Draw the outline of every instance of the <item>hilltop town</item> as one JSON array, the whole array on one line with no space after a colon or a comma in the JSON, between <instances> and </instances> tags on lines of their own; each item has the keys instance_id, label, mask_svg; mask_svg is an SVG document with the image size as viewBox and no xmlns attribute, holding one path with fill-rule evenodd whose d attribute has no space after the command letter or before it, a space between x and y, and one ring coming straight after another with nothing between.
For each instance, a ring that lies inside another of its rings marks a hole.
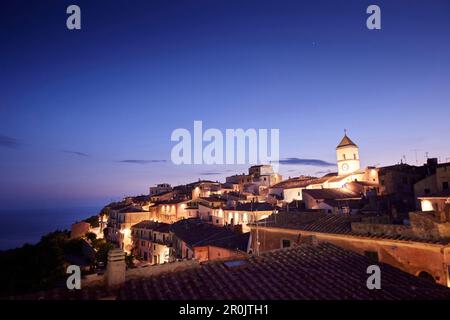
<instances>
[{"instance_id":1,"label":"hilltop town","mask_svg":"<svg viewBox=\"0 0 450 320\"><path fill-rule=\"evenodd\" d=\"M382 167L361 167L358 146L345 134L336 148L338 172L319 177L303 176L285 179L268 165L256 165L249 168L248 173L229 176L224 182L201 180L178 186L162 183L150 187L148 194L130 197L106 206L98 217L98 224L79 222L72 225L71 238L84 238L89 246L90 238L103 238L114 247L109 253L106 271L88 275L83 280L84 287L103 286L110 296L113 288L123 289L113 297L130 298L175 299L205 299L211 289L210 298L251 298L252 294L266 298L323 298L364 299L373 297L379 299L449 297L450 275L450 163L440 163L434 158L429 158L425 164L418 166L403 163ZM370 293L365 287L366 265L379 264L390 277L384 277L383 285L398 288L396 292ZM290 282L287 277L315 287L314 293L294 288L277 291L270 280ZM318 278L334 277L338 274L340 288L332 290ZM229 272L234 280L247 287L238 292L227 287ZM254 287L262 288L271 287L274 291L262 293ZM168 276L173 287L163 290ZM352 284L361 289L360 293L352 292ZM179 291L180 286L193 287L187 291ZM132 263L125 264L125 255L131 257ZM213 286L224 287L219 291L211 290ZM355 271L360 279L360 283L353 278Z\"/></svg>"}]
</instances>

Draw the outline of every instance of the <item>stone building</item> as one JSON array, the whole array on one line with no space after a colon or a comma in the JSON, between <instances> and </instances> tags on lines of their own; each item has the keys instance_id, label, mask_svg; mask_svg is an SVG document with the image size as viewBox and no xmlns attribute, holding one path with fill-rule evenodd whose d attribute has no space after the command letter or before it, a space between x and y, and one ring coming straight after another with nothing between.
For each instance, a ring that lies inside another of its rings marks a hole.
<instances>
[{"instance_id":1,"label":"stone building","mask_svg":"<svg viewBox=\"0 0 450 320\"><path fill-rule=\"evenodd\" d=\"M132 246L134 255L138 257L144 261L148 261L152 264L160 264L170 262L172 261L170 255L172 244L172 240L170 230L170 224L157 222L146 220L133 225L131 228Z\"/></svg>"},{"instance_id":2,"label":"stone building","mask_svg":"<svg viewBox=\"0 0 450 320\"><path fill-rule=\"evenodd\" d=\"M132 226L142 221L150 219L150 212L144 210L140 207L135 206L128 206L118 209L112 209L110 212L107 227L108 228L107 235L107 240L115 244L126 252L130 252L132 248L131 230L131 226Z\"/></svg>"}]
</instances>

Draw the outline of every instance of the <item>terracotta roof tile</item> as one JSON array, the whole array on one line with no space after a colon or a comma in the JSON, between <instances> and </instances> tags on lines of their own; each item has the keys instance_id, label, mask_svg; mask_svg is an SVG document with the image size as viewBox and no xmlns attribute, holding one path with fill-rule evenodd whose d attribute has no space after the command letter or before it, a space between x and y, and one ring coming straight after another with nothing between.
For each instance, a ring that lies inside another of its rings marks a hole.
<instances>
[{"instance_id":1,"label":"terracotta roof tile","mask_svg":"<svg viewBox=\"0 0 450 320\"><path fill-rule=\"evenodd\" d=\"M199 268L161 275L144 280L129 280L119 295L119 299L134 299L137 295L141 299L183 300L187 299L200 300L223 299L249 300L326 299L450 299L450 290L443 286L431 283L403 272L388 265L379 263L382 274L382 290L370 290L366 288L367 272L367 267L374 263L370 259L352 252L341 249L330 244L323 243L317 246L301 245L295 248L277 250L263 254L259 257L254 256L244 260L244 267L226 268L223 262L213 262L205 263ZM136 295L136 290L142 294Z\"/></svg>"},{"instance_id":2,"label":"terracotta roof tile","mask_svg":"<svg viewBox=\"0 0 450 320\"><path fill-rule=\"evenodd\" d=\"M190 218L181 220L172 224L170 229L176 237L182 239L189 247L200 246L205 246L209 245L234 250L238 250L246 252L248 247L250 233L241 233L233 231L225 227L219 227L203 222L197 218Z\"/></svg>"}]
</instances>

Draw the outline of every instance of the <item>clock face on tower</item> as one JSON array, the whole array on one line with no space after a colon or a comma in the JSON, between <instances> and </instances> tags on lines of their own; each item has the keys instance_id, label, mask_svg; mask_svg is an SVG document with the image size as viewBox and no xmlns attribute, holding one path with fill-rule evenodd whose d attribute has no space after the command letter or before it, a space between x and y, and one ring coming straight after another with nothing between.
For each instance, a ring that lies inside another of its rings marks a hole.
<instances>
[{"instance_id":1,"label":"clock face on tower","mask_svg":"<svg viewBox=\"0 0 450 320\"><path fill-rule=\"evenodd\" d=\"M344 163L344 165L343 163L341 167L342 171L347 171L349 168L348 164Z\"/></svg>"}]
</instances>

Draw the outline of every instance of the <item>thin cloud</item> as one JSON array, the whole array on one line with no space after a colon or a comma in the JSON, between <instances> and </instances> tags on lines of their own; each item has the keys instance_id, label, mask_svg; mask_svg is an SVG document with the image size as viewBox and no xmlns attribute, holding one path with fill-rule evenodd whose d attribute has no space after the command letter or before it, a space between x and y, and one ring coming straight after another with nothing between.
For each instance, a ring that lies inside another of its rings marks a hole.
<instances>
[{"instance_id":1,"label":"thin cloud","mask_svg":"<svg viewBox=\"0 0 450 320\"><path fill-rule=\"evenodd\" d=\"M323 160L317 159L303 159L292 157L294 158L287 158L280 160L279 161L280 164L293 165L303 165L318 166L322 167L335 166L335 164Z\"/></svg>"},{"instance_id":2,"label":"thin cloud","mask_svg":"<svg viewBox=\"0 0 450 320\"><path fill-rule=\"evenodd\" d=\"M319 171L315 172L315 175L324 175L334 172L331 170L327 170L325 171Z\"/></svg>"},{"instance_id":3,"label":"thin cloud","mask_svg":"<svg viewBox=\"0 0 450 320\"><path fill-rule=\"evenodd\" d=\"M0 136L0 147L2 147L10 149L15 149L24 144L18 140L12 137L1 135Z\"/></svg>"},{"instance_id":4,"label":"thin cloud","mask_svg":"<svg viewBox=\"0 0 450 320\"><path fill-rule=\"evenodd\" d=\"M164 163L168 160L158 160L154 159L150 160L134 159L128 159L126 160L122 160L118 162L123 163L140 164L160 163Z\"/></svg>"},{"instance_id":5,"label":"thin cloud","mask_svg":"<svg viewBox=\"0 0 450 320\"><path fill-rule=\"evenodd\" d=\"M85 153L77 151L63 150L62 151L62 152L75 155L84 157L88 157L89 155Z\"/></svg>"},{"instance_id":6,"label":"thin cloud","mask_svg":"<svg viewBox=\"0 0 450 320\"><path fill-rule=\"evenodd\" d=\"M223 173L220 172L199 172L198 174L202 176L206 176L219 175Z\"/></svg>"}]
</instances>

